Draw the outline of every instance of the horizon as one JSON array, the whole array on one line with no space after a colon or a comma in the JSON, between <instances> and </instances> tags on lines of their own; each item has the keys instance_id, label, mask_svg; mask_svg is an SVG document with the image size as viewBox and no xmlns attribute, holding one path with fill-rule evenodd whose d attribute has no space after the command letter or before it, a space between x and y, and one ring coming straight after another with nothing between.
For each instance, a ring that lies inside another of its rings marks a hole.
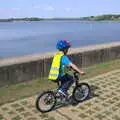
<instances>
[{"instance_id":1,"label":"horizon","mask_svg":"<svg viewBox=\"0 0 120 120\"><path fill-rule=\"evenodd\" d=\"M76 17L47 17L49 18L45 17L47 18L35 17L36 16L30 17L23 17L19 18L15 17L7 18L0 18L1 19L20 19L29 18L33 18L46 19L55 19L59 18L57 19L61 18L59 19L64 18L62 19L66 18L64 19L69 18L67 19L72 18L72 19L79 18L90 17L94 15L89 15L91 16L84 16L78 17L80 16ZM94 17L98 16L107 15L120 15L120 14L98 14L100 15L95 15Z\"/></svg>"},{"instance_id":2,"label":"horizon","mask_svg":"<svg viewBox=\"0 0 120 120\"><path fill-rule=\"evenodd\" d=\"M18 1L14 0L3 0L5 1L1 1L0 8L0 19L18 18L29 18L33 17L42 18L75 18L92 16L96 16L104 14L120 14L120 1L118 0L115 1L111 0L105 0L107 1L102 0L98 1L94 0L89 1L89 0L80 1L78 0L75 1L71 0L63 0L59 1L53 0L49 1L49 0L28 0L25 1L21 0Z\"/></svg>"}]
</instances>

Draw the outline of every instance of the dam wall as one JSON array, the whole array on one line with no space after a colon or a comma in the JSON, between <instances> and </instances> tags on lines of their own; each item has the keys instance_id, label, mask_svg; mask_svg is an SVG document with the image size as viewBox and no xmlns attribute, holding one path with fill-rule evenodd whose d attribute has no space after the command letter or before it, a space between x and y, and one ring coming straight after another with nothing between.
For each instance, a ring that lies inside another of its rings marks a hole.
<instances>
[{"instance_id":1,"label":"dam wall","mask_svg":"<svg viewBox=\"0 0 120 120\"><path fill-rule=\"evenodd\" d=\"M2 59L0 59L0 87L3 86L5 86L9 84L15 83L32 80L38 78L47 77L48 75L52 60L53 56L55 53L56 52L52 52L48 53L36 54L22 56L18 57L13 57ZM113 60L118 59L120 58L120 42L113 42L115 43L110 43L95 45L82 47L80 48L71 48L69 51L68 55L71 60L72 61L77 65L80 67L86 67L105 62Z\"/></svg>"}]
</instances>

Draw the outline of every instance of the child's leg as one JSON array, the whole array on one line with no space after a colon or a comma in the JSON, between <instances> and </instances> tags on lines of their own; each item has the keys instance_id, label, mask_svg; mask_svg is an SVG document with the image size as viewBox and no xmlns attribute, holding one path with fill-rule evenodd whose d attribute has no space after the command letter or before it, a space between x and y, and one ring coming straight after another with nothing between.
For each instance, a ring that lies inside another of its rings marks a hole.
<instances>
[{"instance_id":1,"label":"child's leg","mask_svg":"<svg viewBox=\"0 0 120 120\"><path fill-rule=\"evenodd\" d=\"M67 74L61 78L60 81L61 81L61 85L60 89L64 91L64 92L68 92L67 91L74 81L73 77L70 75Z\"/></svg>"}]
</instances>

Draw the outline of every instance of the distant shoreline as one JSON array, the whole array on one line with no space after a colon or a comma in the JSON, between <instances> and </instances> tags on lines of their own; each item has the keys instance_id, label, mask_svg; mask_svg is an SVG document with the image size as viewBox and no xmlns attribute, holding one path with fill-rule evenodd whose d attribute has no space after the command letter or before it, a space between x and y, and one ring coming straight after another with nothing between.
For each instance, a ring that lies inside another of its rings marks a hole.
<instances>
[{"instance_id":1,"label":"distant shoreline","mask_svg":"<svg viewBox=\"0 0 120 120\"><path fill-rule=\"evenodd\" d=\"M106 15L92 16L85 17L75 18L39 18L35 17L27 18L14 18L4 19L0 19L0 22L12 22L17 21L15 22L28 21L46 21L50 20L48 21L59 20L74 20L89 21L120 21L120 13L119 15L111 14L104 14Z\"/></svg>"}]
</instances>

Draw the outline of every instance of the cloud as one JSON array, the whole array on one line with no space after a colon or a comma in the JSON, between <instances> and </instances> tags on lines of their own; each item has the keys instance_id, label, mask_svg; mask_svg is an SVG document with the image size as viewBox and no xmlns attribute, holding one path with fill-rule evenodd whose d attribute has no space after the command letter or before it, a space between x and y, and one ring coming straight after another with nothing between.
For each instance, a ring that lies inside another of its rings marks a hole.
<instances>
[{"instance_id":1,"label":"cloud","mask_svg":"<svg viewBox=\"0 0 120 120\"><path fill-rule=\"evenodd\" d=\"M42 6L40 5L33 5L33 8L36 9L42 8Z\"/></svg>"},{"instance_id":2,"label":"cloud","mask_svg":"<svg viewBox=\"0 0 120 120\"><path fill-rule=\"evenodd\" d=\"M53 11L55 8L51 5L45 4L41 4L43 5L33 5L33 8L36 9L42 9L48 11Z\"/></svg>"},{"instance_id":3,"label":"cloud","mask_svg":"<svg viewBox=\"0 0 120 120\"><path fill-rule=\"evenodd\" d=\"M51 11L55 10L54 9L54 7L49 5L48 5L44 7L44 10Z\"/></svg>"},{"instance_id":4,"label":"cloud","mask_svg":"<svg viewBox=\"0 0 120 120\"><path fill-rule=\"evenodd\" d=\"M19 11L21 9L19 8L11 8L11 10Z\"/></svg>"},{"instance_id":5,"label":"cloud","mask_svg":"<svg viewBox=\"0 0 120 120\"><path fill-rule=\"evenodd\" d=\"M65 11L69 12L73 10L72 9L68 7L69 8L65 8Z\"/></svg>"}]
</instances>

